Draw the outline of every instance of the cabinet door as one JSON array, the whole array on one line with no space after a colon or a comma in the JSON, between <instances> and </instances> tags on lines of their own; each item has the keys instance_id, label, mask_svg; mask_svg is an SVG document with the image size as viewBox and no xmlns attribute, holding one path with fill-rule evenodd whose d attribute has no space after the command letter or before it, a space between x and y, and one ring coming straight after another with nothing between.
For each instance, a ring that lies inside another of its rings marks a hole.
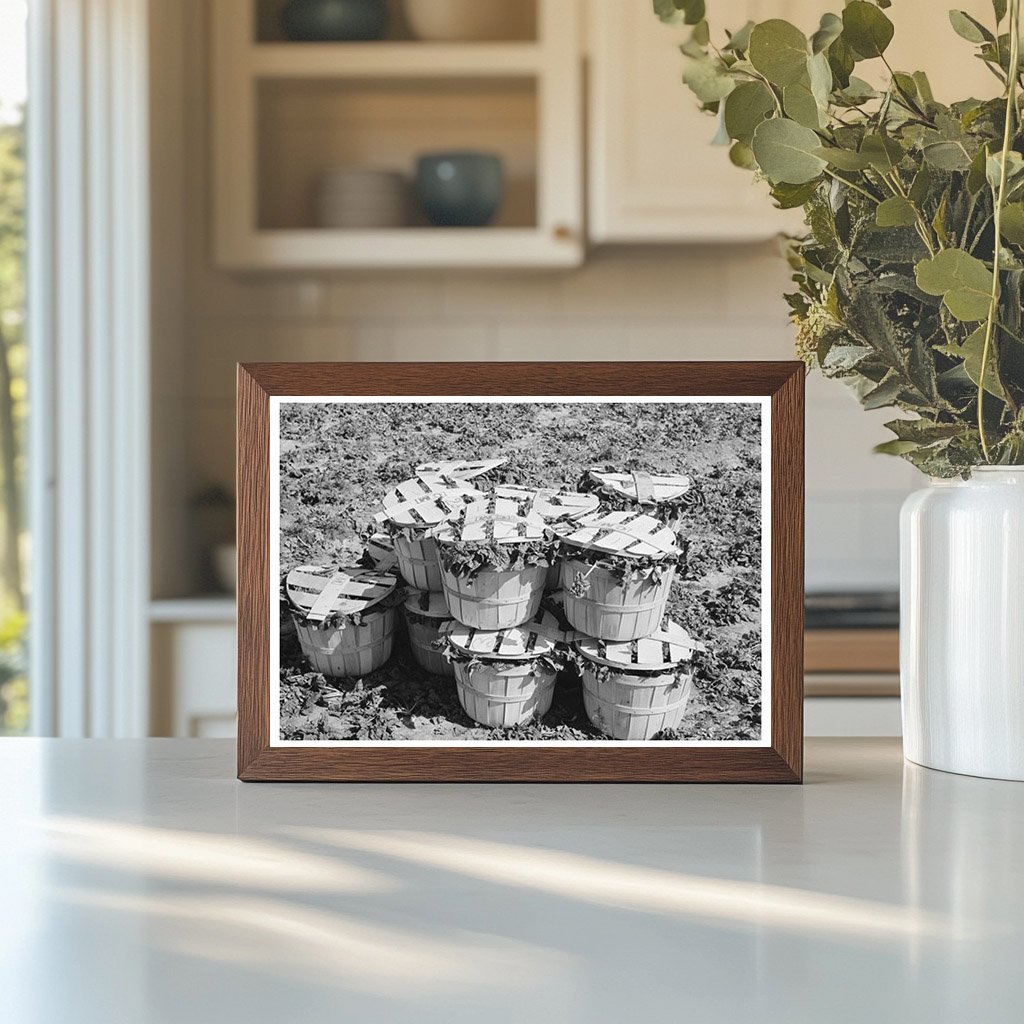
<instances>
[{"instance_id":1,"label":"cabinet door","mask_svg":"<svg viewBox=\"0 0 1024 1024\"><path fill-rule=\"evenodd\" d=\"M684 62L678 49L689 29L659 23L648 0L587 0L590 31L589 231L593 242L701 242L766 238L780 231L799 231L803 223L799 213L776 211L767 196L767 187L730 163L725 148L709 145L716 129L714 120L700 113L691 94L680 81ZM937 97L943 101L998 94L998 83L974 57L972 45L956 37L949 24L946 7L929 0L902 0L886 11L896 25L896 36L888 55L895 68L928 71ZM708 0L708 14L714 37L719 39L724 28L736 29L749 19L786 18L810 34L825 10L841 11L843 3L824 0ZM967 0L956 4L988 24L993 20L990 0ZM880 61L861 64L857 73L877 83L888 77Z\"/></svg>"},{"instance_id":2,"label":"cabinet door","mask_svg":"<svg viewBox=\"0 0 1024 1024\"><path fill-rule=\"evenodd\" d=\"M798 214L775 211L764 183L754 183L751 174L730 164L727 148L710 144L717 127L714 119L700 112L694 99L681 80L684 61L678 48L690 29L659 23L648 0L588 0L590 32L589 228L593 242L694 242L763 239L783 231L798 230L802 222ZM821 0L734 0L718 3L708 3L712 31L717 39L725 28L736 29L750 19L790 17L804 28L817 24L818 12L826 7Z\"/></svg>"}]
</instances>

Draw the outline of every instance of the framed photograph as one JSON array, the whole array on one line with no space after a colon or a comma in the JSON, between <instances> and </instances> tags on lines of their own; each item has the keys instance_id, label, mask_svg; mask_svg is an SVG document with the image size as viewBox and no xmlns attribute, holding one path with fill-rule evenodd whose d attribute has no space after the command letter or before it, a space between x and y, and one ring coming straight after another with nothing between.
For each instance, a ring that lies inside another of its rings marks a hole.
<instances>
[{"instance_id":1,"label":"framed photograph","mask_svg":"<svg viewBox=\"0 0 1024 1024\"><path fill-rule=\"evenodd\" d=\"M238 772L240 780L380 781L799 782L802 776L803 624L803 365L797 362L525 363L250 364L238 366L239 652Z\"/></svg>"}]
</instances>

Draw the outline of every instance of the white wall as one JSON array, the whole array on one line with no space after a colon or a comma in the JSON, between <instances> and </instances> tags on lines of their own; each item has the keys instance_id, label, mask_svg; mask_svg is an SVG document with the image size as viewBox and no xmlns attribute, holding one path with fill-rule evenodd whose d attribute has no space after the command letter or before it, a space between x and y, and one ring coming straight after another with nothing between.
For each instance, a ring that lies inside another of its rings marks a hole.
<instances>
[{"instance_id":1,"label":"white wall","mask_svg":"<svg viewBox=\"0 0 1024 1024\"><path fill-rule=\"evenodd\" d=\"M180 122L155 126L155 130L182 135L180 176L184 186L184 372L180 386L162 382L158 394L180 412L188 489L233 479L234 365L235 361L336 359L792 359L792 334L781 297L789 274L773 246L674 248L597 252L585 268L569 273L366 273L341 275L240 277L214 271L209 258L207 91L202 0L185 0L186 92ZM894 459L871 455L872 445L885 438L885 414L866 415L841 386L811 378L808 382L807 519L809 588L896 587L897 513L902 497L915 486L915 471Z\"/></svg>"}]
</instances>

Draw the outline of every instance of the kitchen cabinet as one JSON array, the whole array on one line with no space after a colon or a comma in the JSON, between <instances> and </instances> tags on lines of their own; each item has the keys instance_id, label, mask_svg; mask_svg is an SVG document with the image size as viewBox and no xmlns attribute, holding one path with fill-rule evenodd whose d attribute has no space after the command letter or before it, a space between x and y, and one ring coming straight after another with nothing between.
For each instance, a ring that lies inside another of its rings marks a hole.
<instances>
[{"instance_id":1,"label":"kitchen cabinet","mask_svg":"<svg viewBox=\"0 0 1024 1024\"><path fill-rule=\"evenodd\" d=\"M236 704L236 612L234 599L229 596L153 601L150 608L151 636L151 735L187 738L221 738L235 736Z\"/></svg>"},{"instance_id":2,"label":"kitchen cabinet","mask_svg":"<svg viewBox=\"0 0 1024 1024\"><path fill-rule=\"evenodd\" d=\"M647 0L588 0L588 202L589 232L592 243L691 243L759 240L803 228L800 211L776 211L767 194L767 186L731 164L725 148L709 145L716 129L715 120L700 112L689 90L680 81L684 61L677 48L690 29L660 24ZM973 56L971 45L953 34L945 9L924 0L902 0L887 10L897 30L888 56L895 67L928 71L937 97L943 101L994 94L998 84ZM708 0L708 14L714 36L752 20L780 17L791 21L809 34L816 28L822 12L843 7L823 0ZM958 5L987 23L993 19L989 0L972 0ZM859 64L858 75L878 82L886 73L880 61Z\"/></svg>"},{"instance_id":3,"label":"kitchen cabinet","mask_svg":"<svg viewBox=\"0 0 1024 1024\"><path fill-rule=\"evenodd\" d=\"M726 148L710 145L717 127L714 119L700 112L690 91L680 82L684 61L677 46L688 37L688 27L663 25L653 14L649 3L617 0L588 0L588 116L589 234L593 243L750 241L770 238L782 231L800 229L800 214L774 210L765 184L754 182L750 173L730 164ZM713 32L720 35L724 27L738 28L748 20L781 17L816 25L822 0L743 0L717 5L711 0L708 5Z\"/></svg>"},{"instance_id":4,"label":"kitchen cabinet","mask_svg":"<svg viewBox=\"0 0 1024 1024\"><path fill-rule=\"evenodd\" d=\"M425 42L411 39L399 20L395 37L373 42L295 42L282 39L278 25L279 0L220 0L211 5L213 110L212 115L214 251L218 266L232 270L369 267L537 267L578 265L583 257L582 66L578 4L564 0L521 0L535 6L533 38L483 42ZM325 174L340 167L399 172L410 180L420 153L455 150L493 151L503 159L506 182L505 197L494 224L483 228L430 227L409 195L403 226L346 228L320 226L313 198Z\"/></svg>"}]
</instances>

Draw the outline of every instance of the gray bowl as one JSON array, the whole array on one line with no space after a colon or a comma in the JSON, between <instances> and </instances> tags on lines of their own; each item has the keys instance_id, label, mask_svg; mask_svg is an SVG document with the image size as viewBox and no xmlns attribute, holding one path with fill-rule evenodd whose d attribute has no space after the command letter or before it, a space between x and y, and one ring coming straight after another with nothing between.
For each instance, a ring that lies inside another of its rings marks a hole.
<instances>
[{"instance_id":1,"label":"gray bowl","mask_svg":"<svg viewBox=\"0 0 1024 1024\"><path fill-rule=\"evenodd\" d=\"M417 161L416 176L416 188L421 205L430 223L436 226L467 227L481 227L491 222L500 207L505 191L503 163L500 157L494 154L478 152L446 152L422 155Z\"/></svg>"},{"instance_id":2,"label":"gray bowl","mask_svg":"<svg viewBox=\"0 0 1024 1024\"><path fill-rule=\"evenodd\" d=\"M290 0L281 13L281 23L285 38L294 41L367 41L381 39L386 31L388 20L387 0Z\"/></svg>"}]
</instances>

